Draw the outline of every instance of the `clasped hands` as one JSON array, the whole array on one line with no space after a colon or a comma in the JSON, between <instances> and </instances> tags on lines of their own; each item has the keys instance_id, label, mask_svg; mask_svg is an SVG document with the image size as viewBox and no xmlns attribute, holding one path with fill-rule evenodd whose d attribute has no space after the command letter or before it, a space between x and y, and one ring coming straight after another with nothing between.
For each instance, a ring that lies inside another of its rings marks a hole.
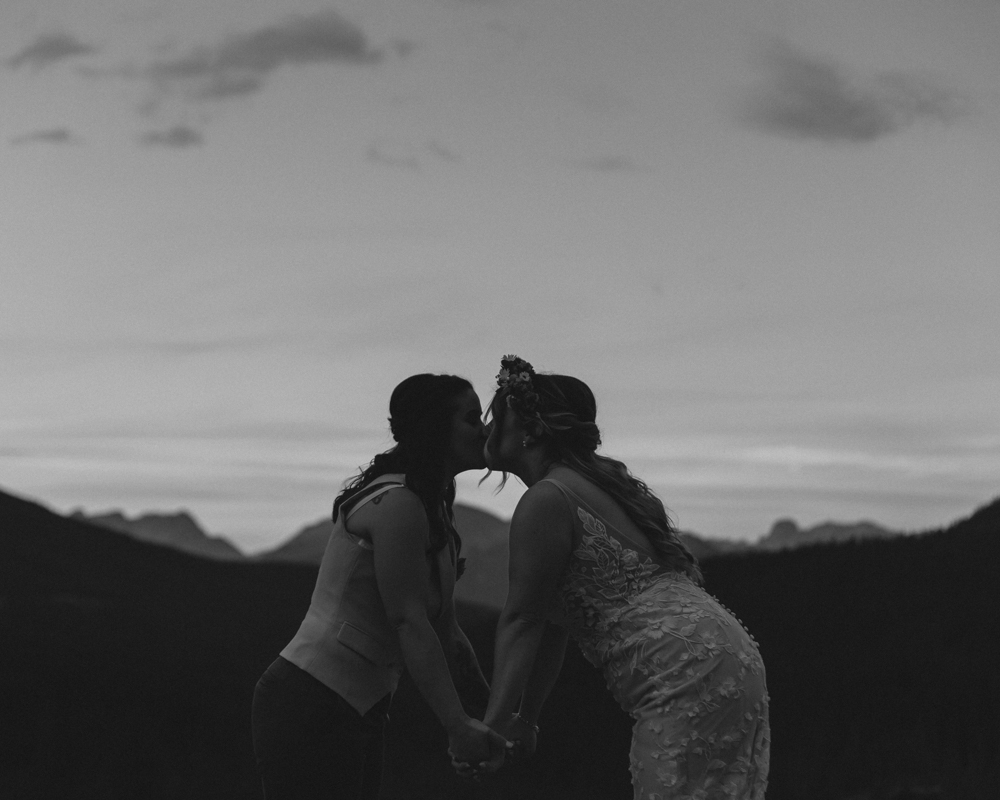
<instances>
[{"instance_id":1,"label":"clasped hands","mask_svg":"<svg viewBox=\"0 0 1000 800\"><path fill-rule=\"evenodd\" d=\"M490 726L483 722L472 720L487 731L485 738L486 750L482 749L481 744L478 754L475 750L457 749L450 744L448 753L451 757L453 766L459 776L476 780L484 774L494 773L502 766L506 758L515 761L528 757L535 752L537 739L537 729L526 722L517 713L502 721L495 721Z\"/></svg>"}]
</instances>

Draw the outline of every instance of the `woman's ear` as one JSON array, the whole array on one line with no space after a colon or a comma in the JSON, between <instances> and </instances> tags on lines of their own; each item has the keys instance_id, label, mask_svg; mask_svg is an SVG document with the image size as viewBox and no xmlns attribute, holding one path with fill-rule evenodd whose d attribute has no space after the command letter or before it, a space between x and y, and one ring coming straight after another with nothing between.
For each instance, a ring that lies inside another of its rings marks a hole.
<instances>
[{"instance_id":1,"label":"woman's ear","mask_svg":"<svg viewBox=\"0 0 1000 800\"><path fill-rule=\"evenodd\" d=\"M540 421L534 419L529 421L525 428L526 433L531 443L533 443L541 439L544 434L544 430Z\"/></svg>"}]
</instances>

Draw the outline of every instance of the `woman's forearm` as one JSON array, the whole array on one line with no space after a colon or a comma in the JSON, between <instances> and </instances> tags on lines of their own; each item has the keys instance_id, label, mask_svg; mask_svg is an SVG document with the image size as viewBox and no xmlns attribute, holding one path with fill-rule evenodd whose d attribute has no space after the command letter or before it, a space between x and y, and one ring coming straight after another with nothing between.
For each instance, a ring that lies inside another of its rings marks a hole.
<instances>
[{"instance_id":1,"label":"woman's forearm","mask_svg":"<svg viewBox=\"0 0 1000 800\"><path fill-rule=\"evenodd\" d=\"M537 652L547 625L543 618L516 615L501 615L496 636L495 661L490 699L485 721L489 724L504 720L517 711L523 693L532 673Z\"/></svg>"},{"instance_id":2,"label":"woman's forearm","mask_svg":"<svg viewBox=\"0 0 1000 800\"><path fill-rule=\"evenodd\" d=\"M456 624L452 631L450 646L447 650L452 674L455 681L466 681L472 683L480 683L488 686L488 682L483 673L474 649L462 629Z\"/></svg>"},{"instance_id":3,"label":"woman's forearm","mask_svg":"<svg viewBox=\"0 0 1000 800\"><path fill-rule=\"evenodd\" d=\"M466 722L469 718L463 708L450 673L448 661L437 634L428 620L417 617L404 620L395 625L405 664L416 686L446 729L452 730Z\"/></svg>"},{"instance_id":4,"label":"woman's forearm","mask_svg":"<svg viewBox=\"0 0 1000 800\"><path fill-rule=\"evenodd\" d=\"M489 684L484 675L475 652L467 637L456 622L451 626L449 634L442 642L454 684L464 708L471 716L481 719L485 713L489 697Z\"/></svg>"},{"instance_id":5,"label":"woman's forearm","mask_svg":"<svg viewBox=\"0 0 1000 800\"><path fill-rule=\"evenodd\" d=\"M568 635L565 629L548 622L541 640L534 662L533 669L522 694L518 713L527 724L536 725L541 709L557 680L563 664Z\"/></svg>"}]
</instances>

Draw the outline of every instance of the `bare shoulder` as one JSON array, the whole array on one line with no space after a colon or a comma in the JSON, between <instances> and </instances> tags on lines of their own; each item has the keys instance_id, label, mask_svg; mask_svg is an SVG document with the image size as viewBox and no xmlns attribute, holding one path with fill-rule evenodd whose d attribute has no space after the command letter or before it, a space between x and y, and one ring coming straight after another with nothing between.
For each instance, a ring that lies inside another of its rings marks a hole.
<instances>
[{"instance_id":1,"label":"bare shoulder","mask_svg":"<svg viewBox=\"0 0 1000 800\"><path fill-rule=\"evenodd\" d=\"M425 510L422 501L412 490L404 486L399 486L383 493L367 502L351 517L350 526L354 533L365 535L374 540L385 533L408 532L427 534L429 528Z\"/></svg>"},{"instance_id":2,"label":"bare shoulder","mask_svg":"<svg viewBox=\"0 0 1000 800\"><path fill-rule=\"evenodd\" d=\"M547 481L539 481L530 487L520 499L511 520L509 540L510 544L509 575L511 590L515 595L527 586L541 586L554 587L565 567L577 542L573 517L565 498L559 488Z\"/></svg>"},{"instance_id":3,"label":"bare shoulder","mask_svg":"<svg viewBox=\"0 0 1000 800\"><path fill-rule=\"evenodd\" d=\"M419 497L412 490L405 486L400 486L392 489L375 498L367 505L375 513L387 518L394 518L402 516L418 516L426 521L426 516L423 504Z\"/></svg>"},{"instance_id":4,"label":"bare shoulder","mask_svg":"<svg viewBox=\"0 0 1000 800\"><path fill-rule=\"evenodd\" d=\"M559 464L552 469L547 477L558 481L575 493L586 496L600 490L587 478L575 470L567 466Z\"/></svg>"},{"instance_id":5,"label":"bare shoulder","mask_svg":"<svg viewBox=\"0 0 1000 800\"><path fill-rule=\"evenodd\" d=\"M535 483L521 497L515 509L512 520L512 525L532 527L568 527L572 525L571 516L565 498L560 490L550 482L542 480Z\"/></svg>"}]
</instances>

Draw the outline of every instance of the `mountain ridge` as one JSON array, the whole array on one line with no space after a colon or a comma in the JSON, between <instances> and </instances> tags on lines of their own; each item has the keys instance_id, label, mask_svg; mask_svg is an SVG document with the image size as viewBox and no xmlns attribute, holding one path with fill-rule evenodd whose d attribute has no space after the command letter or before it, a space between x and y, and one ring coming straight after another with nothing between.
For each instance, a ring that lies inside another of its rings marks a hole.
<instances>
[{"instance_id":1,"label":"mountain ridge","mask_svg":"<svg viewBox=\"0 0 1000 800\"><path fill-rule=\"evenodd\" d=\"M91 515L78 508L68 516L145 541L214 559L297 564L316 566L320 563L332 526L331 519L321 519L304 526L271 549L246 555L224 537L208 535L190 512L183 510L173 513L149 512L130 519L118 510ZM457 502L454 509L467 566L466 573L456 587L456 598L472 602L480 602L495 608L503 607L507 589L506 565L509 551L507 541L509 521L485 509ZM769 532L754 542L710 538L682 530L679 535L698 560L703 561L721 556L762 550L771 552L834 542L888 538L905 535L869 521L846 523L829 521L801 529L793 519L785 517L777 520Z\"/></svg>"},{"instance_id":2,"label":"mountain ridge","mask_svg":"<svg viewBox=\"0 0 1000 800\"><path fill-rule=\"evenodd\" d=\"M182 551L217 559L238 560L247 556L225 537L211 535L204 531L191 513L185 510L172 513L148 512L130 519L120 509L92 515L86 514L83 509L76 509L68 517L131 536L139 540L175 548Z\"/></svg>"},{"instance_id":3,"label":"mountain ridge","mask_svg":"<svg viewBox=\"0 0 1000 800\"><path fill-rule=\"evenodd\" d=\"M0 797L41 800L53 797L220 800L260 800L260 785L253 762L248 713L256 679L294 633L307 607L317 569L305 565L207 559L121 535L0 492L0 685ZM948 526L912 536L844 542L775 551L758 550L714 558L706 570L706 588L743 620L762 647L772 702L773 758L768 800L904 800L987 800L1000 782L995 667L1000 647L1000 585L994 574L1000 559L1000 498ZM632 721L613 701L601 675L573 647L540 721L538 757L504 770L497 797L521 800L596 800L629 795L628 748ZM395 698L387 735L387 779L383 800L472 800L467 786L455 784L442 728L405 677ZM457 613L488 675L497 612L461 603Z\"/></svg>"}]
</instances>

